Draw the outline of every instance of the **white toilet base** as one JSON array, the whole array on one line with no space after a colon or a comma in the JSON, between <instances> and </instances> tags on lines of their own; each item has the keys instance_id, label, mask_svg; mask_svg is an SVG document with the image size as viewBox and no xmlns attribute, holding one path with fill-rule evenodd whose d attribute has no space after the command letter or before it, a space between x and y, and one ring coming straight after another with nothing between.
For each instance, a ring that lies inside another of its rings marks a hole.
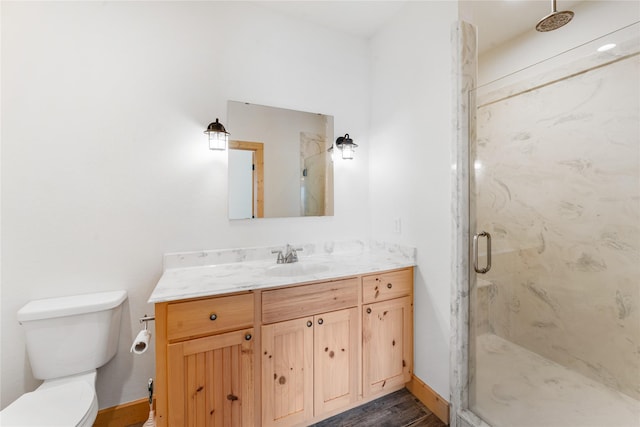
<instances>
[{"instance_id":1,"label":"white toilet base","mask_svg":"<svg viewBox=\"0 0 640 427\"><path fill-rule=\"evenodd\" d=\"M26 393L0 412L0 424L4 427L22 426L43 427L63 426L68 427L91 427L96 418L98 410L98 403L95 391L95 382L96 372L92 371L87 373L46 381L33 392Z\"/></svg>"}]
</instances>

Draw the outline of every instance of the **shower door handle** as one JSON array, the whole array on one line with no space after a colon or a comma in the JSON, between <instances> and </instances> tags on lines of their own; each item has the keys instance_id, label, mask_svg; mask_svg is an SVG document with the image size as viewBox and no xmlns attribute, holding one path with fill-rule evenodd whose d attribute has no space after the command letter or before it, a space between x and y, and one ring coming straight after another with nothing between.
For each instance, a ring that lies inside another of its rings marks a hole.
<instances>
[{"instance_id":1,"label":"shower door handle","mask_svg":"<svg viewBox=\"0 0 640 427\"><path fill-rule=\"evenodd\" d=\"M483 231L474 235L473 240L473 249L474 269L476 273L484 274L488 272L491 268L491 235L487 232ZM478 241L480 237L486 237L487 245L487 257L486 266L483 268L479 268L478 263Z\"/></svg>"}]
</instances>

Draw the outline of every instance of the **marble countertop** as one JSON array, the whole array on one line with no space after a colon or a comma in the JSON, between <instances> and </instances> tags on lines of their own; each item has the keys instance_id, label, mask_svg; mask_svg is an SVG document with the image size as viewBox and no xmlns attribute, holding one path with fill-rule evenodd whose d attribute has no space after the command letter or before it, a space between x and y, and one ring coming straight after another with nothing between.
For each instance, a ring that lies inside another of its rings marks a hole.
<instances>
[{"instance_id":1,"label":"marble countertop","mask_svg":"<svg viewBox=\"0 0 640 427\"><path fill-rule=\"evenodd\" d=\"M149 298L148 303L155 303L259 289L338 278L415 266L415 249L382 243L366 243L359 241L326 244L322 245L310 244L296 246L304 249L299 255L299 262L291 264L276 264L276 256L271 254L271 250L282 248L276 247L238 249L171 254L165 255L165 268L162 276ZM210 263L215 260L220 263Z\"/></svg>"}]
</instances>

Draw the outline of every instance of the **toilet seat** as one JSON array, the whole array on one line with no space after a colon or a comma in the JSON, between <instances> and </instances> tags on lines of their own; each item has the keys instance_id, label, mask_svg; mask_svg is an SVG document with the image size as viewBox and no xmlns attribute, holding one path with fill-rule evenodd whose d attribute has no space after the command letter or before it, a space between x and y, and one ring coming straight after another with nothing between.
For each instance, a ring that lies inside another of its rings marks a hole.
<instances>
[{"instance_id":1,"label":"toilet seat","mask_svg":"<svg viewBox=\"0 0 640 427\"><path fill-rule=\"evenodd\" d=\"M48 426L80 427L91 426L97 414L98 407L96 394L94 389L84 381L80 379L52 386L42 387L33 392L26 393L0 412L0 423L3 427L22 426L44 427Z\"/></svg>"}]
</instances>

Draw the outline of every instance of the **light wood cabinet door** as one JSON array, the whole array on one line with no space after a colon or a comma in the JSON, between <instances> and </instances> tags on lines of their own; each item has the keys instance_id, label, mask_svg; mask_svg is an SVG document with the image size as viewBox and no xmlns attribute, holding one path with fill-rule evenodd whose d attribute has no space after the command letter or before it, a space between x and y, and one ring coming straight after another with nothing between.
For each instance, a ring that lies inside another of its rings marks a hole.
<instances>
[{"instance_id":1,"label":"light wood cabinet door","mask_svg":"<svg viewBox=\"0 0 640 427\"><path fill-rule=\"evenodd\" d=\"M262 326L262 426L284 426L300 424L306 420L313 417L313 331L314 317L306 317Z\"/></svg>"},{"instance_id":2,"label":"light wood cabinet door","mask_svg":"<svg viewBox=\"0 0 640 427\"><path fill-rule=\"evenodd\" d=\"M347 406L358 399L358 341L359 337L358 310L353 308L262 326L262 388L263 426L285 426L301 424L315 416Z\"/></svg>"},{"instance_id":3,"label":"light wood cabinet door","mask_svg":"<svg viewBox=\"0 0 640 427\"><path fill-rule=\"evenodd\" d=\"M201 427L254 426L254 401L253 328L196 339L168 345L168 426Z\"/></svg>"},{"instance_id":4,"label":"light wood cabinet door","mask_svg":"<svg viewBox=\"0 0 640 427\"><path fill-rule=\"evenodd\" d=\"M314 412L315 416L347 406L357 400L358 394L358 339L359 335L358 310L354 308L314 316L314 384L315 400Z\"/></svg>"},{"instance_id":5,"label":"light wood cabinet door","mask_svg":"<svg viewBox=\"0 0 640 427\"><path fill-rule=\"evenodd\" d=\"M413 315L412 297L404 297L386 301L363 305L363 393L365 397L384 392L388 388L404 384L410 380L412 363L413 347L412 343L413 329L412 325Z\"/></svg>"}]
</instances>

